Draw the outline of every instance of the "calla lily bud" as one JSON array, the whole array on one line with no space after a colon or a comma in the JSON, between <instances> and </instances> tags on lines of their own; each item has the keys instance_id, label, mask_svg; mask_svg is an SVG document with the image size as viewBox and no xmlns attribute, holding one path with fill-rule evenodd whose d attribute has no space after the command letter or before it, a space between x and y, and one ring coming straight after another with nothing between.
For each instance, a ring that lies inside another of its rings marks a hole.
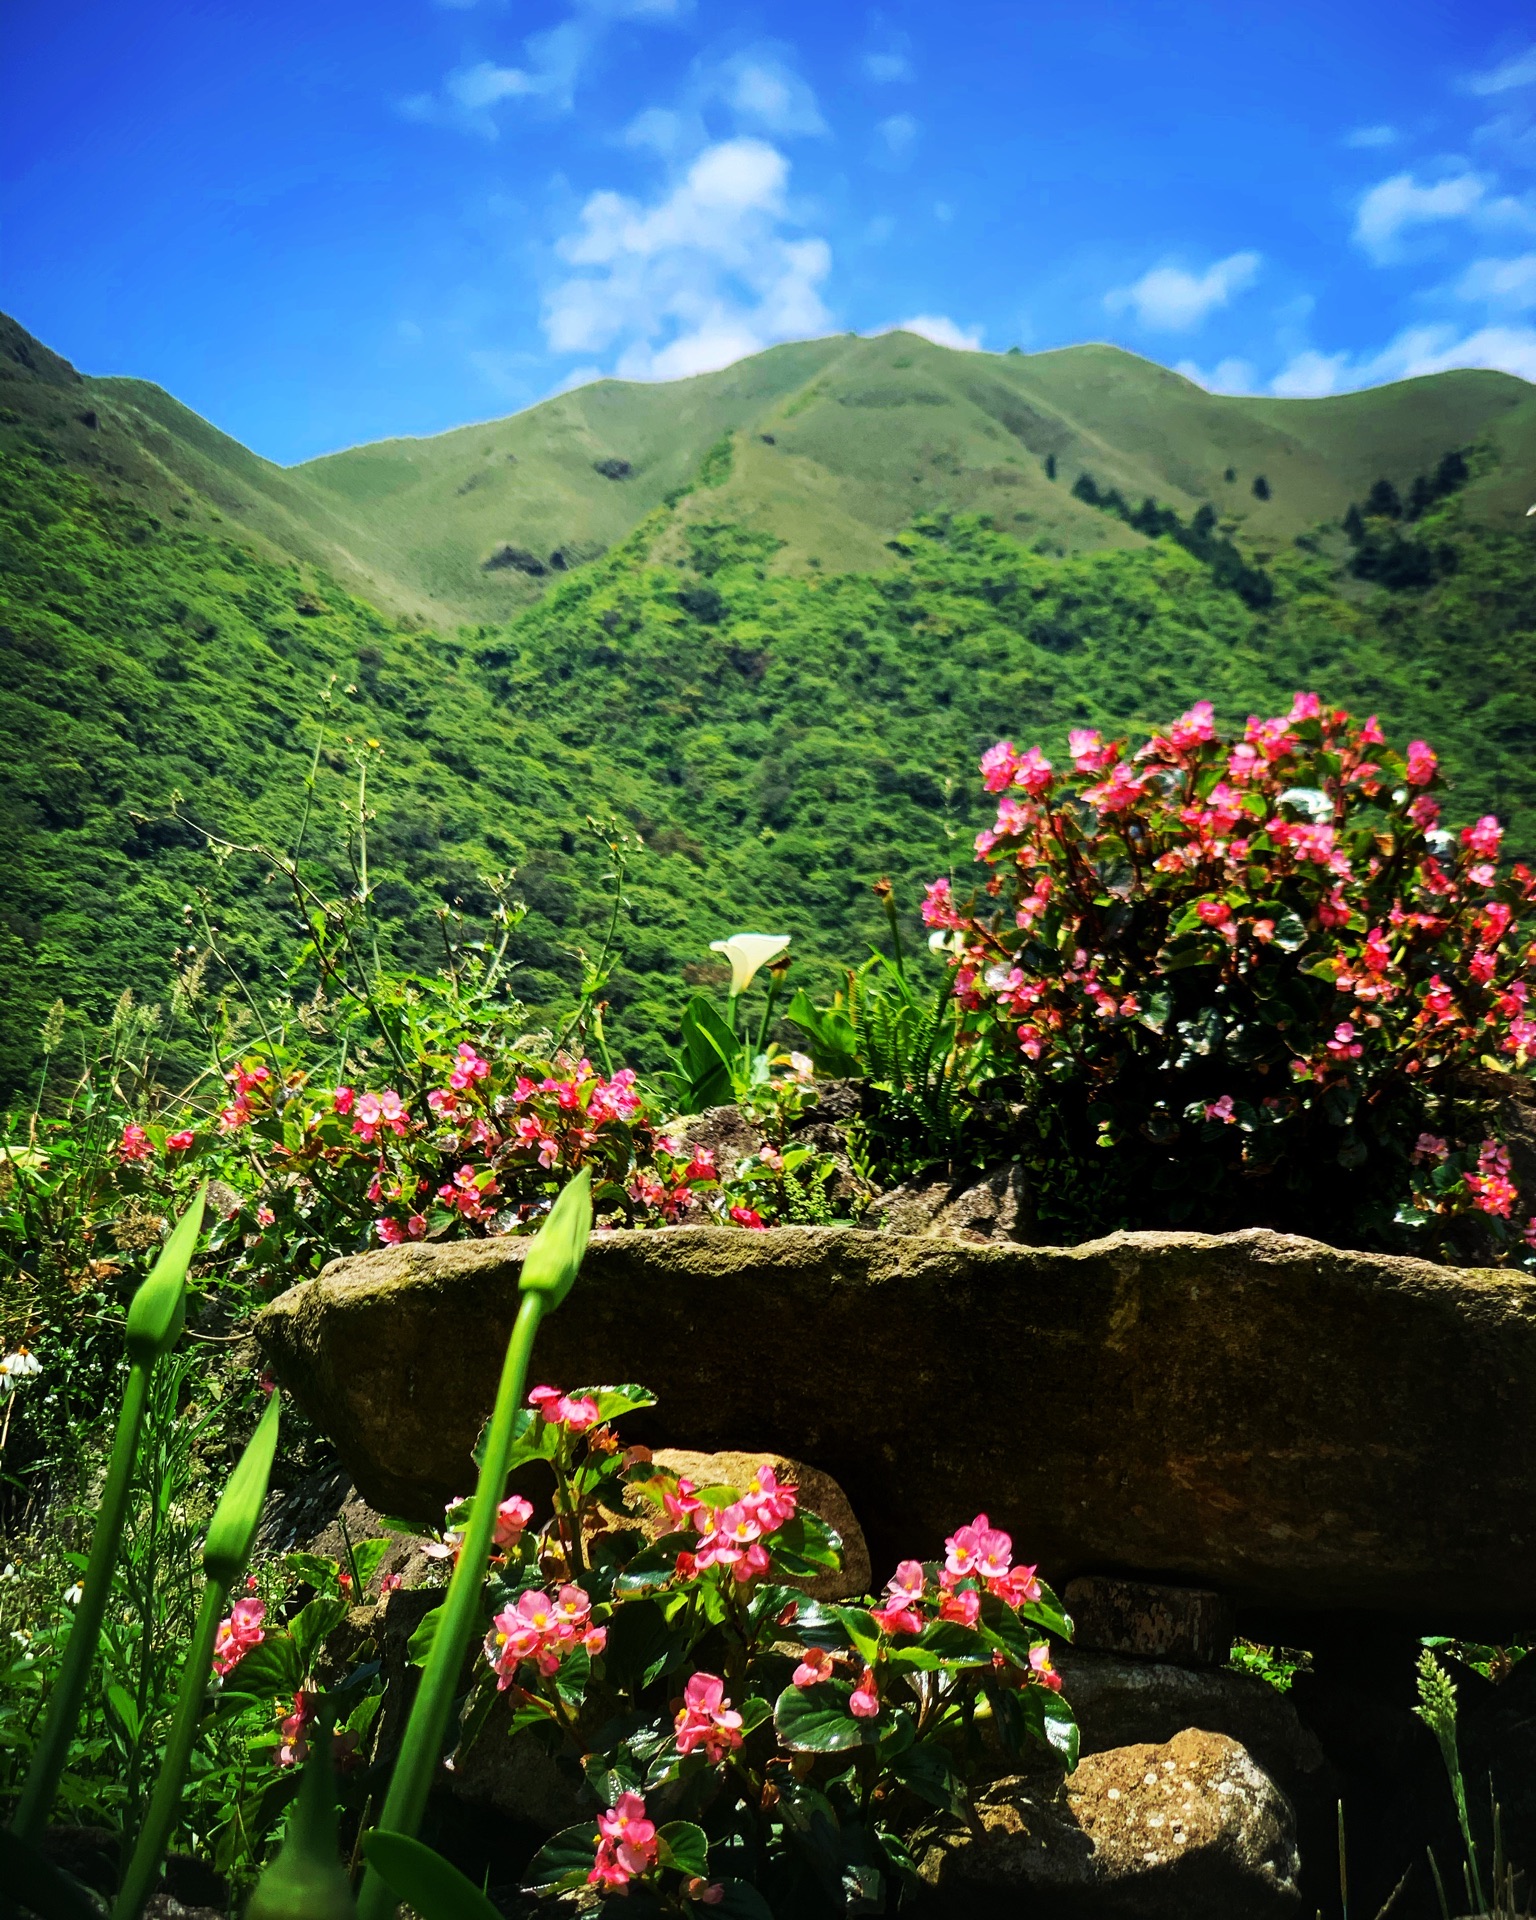
<instances>
[{"instance_id":1,"label":"calla lily bud","mask_svg":"<svg viewBox=\"0 0 1536 1920\"><path fill-rule=\"evenodd\" d=\"M255 1539L267 1493L278 1437L281 1397L274 1390L254 1432L232 1474L217 1505L204 1544L202 1558L208 1578L227 1590L233 1587L243 1571Z\"/></svg>"},{"instance_id":2,"label":"calla lily bud","mask_svg":"<svg viewBox=\"0 0 1536 1920\"><path fill-rule=\"evenodd\" d=\"M150 1367L174 1345L181 1333L185 1316L185 1282L201 1229L206 1191L202 1187L164 1245L150 1273L135 1293L129 1308L126 1326L126 1345L131 1361Z\"/></svg>"},{"instance_id":3,"label":"calla lily bud","mask_svg":"<svg viewBox=\"0 0 1536 1920\"><path fill-rule=\"evenodd\" d=\"M519 1283L521 1291L543 1293L550 1311L559 1306L569 1292L579 1270L588 1242L592 1225L591 1169L583 1169L558 1196L549 1215L532 1241L525 1256Z\"/></svg>"}]
</instances>

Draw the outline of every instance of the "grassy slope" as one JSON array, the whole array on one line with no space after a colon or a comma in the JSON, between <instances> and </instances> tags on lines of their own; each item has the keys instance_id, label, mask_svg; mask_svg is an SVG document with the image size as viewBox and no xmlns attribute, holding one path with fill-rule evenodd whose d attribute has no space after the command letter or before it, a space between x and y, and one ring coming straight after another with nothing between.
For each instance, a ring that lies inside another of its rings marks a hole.
<instances>
[{"instance_id":1,"label":"grassy slope","mask_svg":"<svg viewBox=\"0 0 1536 1920\"><path fill-rule=\"evenodd\" d=\"M781 572L865 570L890 564L885 541L919 512L984 512L1022 539L1059 553L1141 545L1141 536L1072 499L1069 486L1082 469L1136 501L1149 493L1189 514L1207 499L1261 552L1340 514L1383 473L1404 486L1451 447L1498 439L1504 462L1468 494L1471 517L1509 525L1536 481L1536 396L1528 384L1500 373L1452 373L1331 400L1282 402L1212 396L1176 374L1110 346L1089 346L1030 356L962 354L901 333L870 340L850 336L774 349L723 372L661 387L601 381L507 419L441 436L354 449L296 469L386 540L402 569L445 605L479 621L506 617L548 585L514 569L483 571L482 561L506 543L539 557L583 555L610 544L695 472L709 447L727 432L734 436L732 472L716 511L778 538ZM632 463L627 479L603 479L592 462L615 457ZM1261 503L1250 489L1259 472L1271 482L1272 499ZM1057 483L1045 480L1043 461L1057 456Z\"/></svg>"}]
</instances>

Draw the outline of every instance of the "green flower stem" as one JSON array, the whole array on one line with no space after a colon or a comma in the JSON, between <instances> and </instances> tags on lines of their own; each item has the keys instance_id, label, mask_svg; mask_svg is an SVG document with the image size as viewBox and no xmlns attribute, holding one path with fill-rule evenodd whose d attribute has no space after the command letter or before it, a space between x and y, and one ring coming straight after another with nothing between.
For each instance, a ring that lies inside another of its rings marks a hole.
<instances>
[{"instance_id":1,"label":"green flower stem","mask_svg":"<svg viewBox=\"0 0 1536 1920\"><path fill-rule=\"evenodd\" d=\"M205 1587L191 1644L183 1666L176 1707L155 1789L112 1913L112 1920L138 1920L159 1876L180 1807L186 1772L202 1715L218 1626L228 1600L228 1588L210 1580Z\"/></svg>"},{"instance_id":2,"label":"green flower stem","mask_svg":"<svg viewBox=\"0 0 1536 1920\"><path fill-rule=\"evenodd\" d=\"M119 1553L146 1402L152 1363L136 1359L131 1365L116 1430L80 1600L49 1702L42 1730L11 1826L20 1839L36 1844L44 1832L73 1741L98 1644Z\"/></svg>"},{"instance_id":3,"label":"green flower stem","mask_svg":"<svg viewBox=\"0 0 1536 1920\"><path fill-rule=\"evenodd\" d=\"M414 1838L424 1813L450 1719L465 1653L479 1620L483 1585L498 1507L504 1488L514 1422L521 1405L534 1341L548 1299L542 1291L526 1291L509 1342L478 1479L474 1505L432 1647L378 1823L383 1830ZM398 1899L370 1862L357 1901L360 1920L391 1920Z\"/></svg>"}]
</instances>

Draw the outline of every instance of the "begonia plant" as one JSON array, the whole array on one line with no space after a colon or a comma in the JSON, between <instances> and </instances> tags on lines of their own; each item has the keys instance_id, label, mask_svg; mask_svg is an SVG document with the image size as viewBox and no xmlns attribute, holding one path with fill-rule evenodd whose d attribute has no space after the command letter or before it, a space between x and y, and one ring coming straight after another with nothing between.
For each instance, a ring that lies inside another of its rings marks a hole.
<instances>
[{"instance_id":1,"label":"begonia plant","mask_svg":"<svg viewBox=\"0 0 1536 1920\"><path fill-rule=\"evenodd\" d=\"M948 877L929 887L922 914L951 965L969 1044L985 1048L1017 1099L1017 1140L1040 1174L1038 1205L1077 1225L1283 1226L1354 1244L1403 1245L1474 1260L1522 1260L1536 1241L1536 1193L1519 1193L1508 1152L1513 1110L1528 1100L1536 1039L1531 867L1503 856L1504 829L1492 814L1453 831L1444 824L1440 761L1423 740L1395 751L1374 716L1361 723L1304 691L1286 713L1223 735L1207 701L1140 744L1074 730L1065 766L1005 739L982 756L981 774L998 812L975 844L987 877L966 899Z\"/></svg>"}]
</instances>

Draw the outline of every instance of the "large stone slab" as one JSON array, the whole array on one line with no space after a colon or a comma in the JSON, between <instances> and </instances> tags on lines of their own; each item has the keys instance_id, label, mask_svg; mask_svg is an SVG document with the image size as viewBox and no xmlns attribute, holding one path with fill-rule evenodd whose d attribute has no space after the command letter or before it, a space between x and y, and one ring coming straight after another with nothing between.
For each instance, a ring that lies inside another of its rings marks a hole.
<instances>
[{"instance_id":1,"label":"large stone slab","mask_svg":"<svg viewBox=\"0 0 1536 1920\"><path fill-rule=\"evenodd\" d=\"M1128 1572L1219 1589L1250 1606L1378 1609L1449 1627L1528 1613L1536 1581L1536 1281L1345 1251L1259 1229L1227 1236L1126 1233L1070 1249L985 1245L820 1227L753 1232L711 1227L595 1238L574 1294L539 1334L537 1375L560 1386L639 1379L662 1397L657 1411L625 1426L635 1440L712 1450L774 1444L836 1476L865 1526L878 1579L898 1554L932 1554L954 1525L984 1508L1058 1584L1079 1572ZM343 1260L271 1303L260 1336L284 1384L334 1441L364 1496L380 1510L430 1518L470 1482L469 1450L493 1398L525 1242L403 1247Z\"/></svg>"}]
</instances>

